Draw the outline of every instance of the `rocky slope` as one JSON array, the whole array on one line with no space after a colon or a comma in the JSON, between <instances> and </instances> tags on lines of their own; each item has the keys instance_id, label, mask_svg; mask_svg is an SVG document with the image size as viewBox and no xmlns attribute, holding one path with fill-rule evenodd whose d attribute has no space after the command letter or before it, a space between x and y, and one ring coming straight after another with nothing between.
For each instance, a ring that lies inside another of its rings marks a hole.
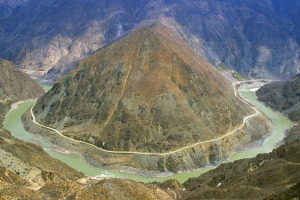
<instances>
[{"instance_id":1,"label":"rocky slope","mask_svg":"<svg viewBox=\"0 0 300 200\"><path fill-rule=\"evenodd\" d=\"M0 59L0 75L1 73L0 80L0 99L4 99L8 98L14 100L23 100L31 98L35 98L41 96L44 92L43 88L40 86L32 79L27 75L16 68L16 66L8 61L7 61Z\"/></svg>"},{"instance_id":2,"label":"rocky slope","mask_svg":"<svg viewBox=\"0 0 300 200\"><path fill-rule=\"evenodd\" d=\"M127 0L120 1L116 0L107 2L103 0L79 0L75 3L65 0L32 0L17 9L8 17L0 21L0 56L15 62L18 66L29 71L32 76L53 79L68 71L76 66L77 61L89 55L97 49L110 43L136 27L145 26L158 21L164 23L180 34L185 41L194 51L203 56L214 65L222 63L246 75L255 77L282 78L289 78L299 72L299 28L298 23L300 15L300 6L297 1L289 0L265 0L257 2L250 0L241 1L235 0L196 0L177 1L167 0L141 0L137 1Z\"/></svg>"},{"instance_id":3,"label":"rocky slope","mask_svg":"<svg viewBox=\"0 0 300 200\"><path fill-rule=\"evenodd\" d=\"M273 108L287 112L291 120L298 124L291 128L287 133L286 137L279 148L275 149L272 153L259 155L254 158L238 160L232 163L228 163L222 164L217 168L206 173L197 178L190 179L182 185L186 189L184 192L184 199L299 199L300 195L300 131L299 110L295 109L300 102L299 95L299 84L300 76L299 75L285 82L276 82L265 85L257 91L258 98ZM295 116L292 111L295 111Z\"/></svg>"},{"instance_id":4,"label":"rocky slope","mask_svg":"<svg viewBox=\"0 0 300 200\"><path fill-rule=\"evenodd\" d=\"M260 101L264 102L269 106L277 110L286 114L291 120L296 121L300 121L300 73L293 78L285 82L277 82L268 84L260 88L256 93Z\"/></svg>"},{"instance_id":5,"label":"rocky slope","mask_svg":"<svg viewBox=\"0 0 300 200\"><path fill-rule=\"evenodd\" d=\"M206 173L197 178L192 178L183 184L185 190L182 196L186 199L290 199L299 198L300 194L300 147L300 131L296 132L291 132L290 135L293 136L297 135L298 139L286 144L269 154L263 154L251 159L244 159L229 163L222 164L217 168ZM288 141L289 137L285 140Z\"/></svg>"},{"instance_id":6,"label":"rocky slope","mask_svg":"<svg viewBox=\"0 0 300 200\"><path fill-rule=\"evenodd\" d=\"M44 90L33 80L29 76L17 69L15 65L7 61L0 59L0 75L1 73L0 80L0 127L2 127L2 123L4 119L5 114L10 107L13 102L19 100L24 100L30 98L36 98L44 94Z\"/></svg>"},{"instance_id":7,"label":"rocky slope","mask_svg":"<svg viewBox=\"0 0 300 200\"><path fill-rule=\"evenodd\" d=\"M151 184L144 184L126 180L111 179L97 180L86 177L58 160L52 158L40 147L33 144L23 142L16 139L7 131L0 129L0 199L63 199L67 198L76 199L149 199L174 199L174 194L166 189L160 189L157 185Z\"/></svg>"},{"instance_id":8,"label":"rocky slope","mask_svg":"<svg viewBox=\"0 0 300 200\"><path fill-rule=\"evenodd\" d=\"M103 180L95 180L83 177L84 175L76 171L65 164L51 157L40 147L34 144L23 142L13 137L8 131L1 129L3 120L12 102L29 98L35 98L43 93L39 85L37 84L25 74L14 67L10 62L0 60L0 73L1 71L0 84L1 88L0 92L0 187L0 199L60 199L69 198L73 199L77 198L82 199L173 199L174 195L170 191L162 189L155 185L151 184L146 185L132 181L115 179Z\"/></svg>"},{"instance_id":9,"label":"rocky slope","mask_svg":"<svg viewBox=\"0 0 300 200\"><path fill-rule=\"evenodd\" d=\"M215 138L240 125L244 116L252 112L247 105L243 103L234 96L232 85L228 82L211 66L200 57L193 53L174 33L164 26L158 24L150 28L144 28L136 31L107 47L98 51L88 58L79 63L78 67L72 72L59 80L49 92L39 100L33 109L38 121L44 124L61 130L65 135L88 142L109 150L157 152L163 152L177 149L186 145Z\"/></svg>"}]
</instances>

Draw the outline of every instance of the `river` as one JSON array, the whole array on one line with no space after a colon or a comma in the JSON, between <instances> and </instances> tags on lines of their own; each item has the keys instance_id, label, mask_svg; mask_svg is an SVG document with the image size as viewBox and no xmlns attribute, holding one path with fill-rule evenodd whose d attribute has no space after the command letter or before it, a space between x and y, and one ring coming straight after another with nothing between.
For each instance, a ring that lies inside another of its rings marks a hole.
<instances>
[{"instance_id":1,"label":"river","mask_svg":"<svg viewBox=\"0 0 300 200\"><path fill-rule=\"evenodd\" d=\"M190 172L179 173L165 177L146 177L123 172L111 171L105 171L101 169L95 168L86 163L79 155L71 153L72 154L60 153L54 150L56 147L42 139L42 137L32 134L25 130L21 121L21 116L32 106L33 102L29 100L19 104L17 108L10 111L6 117L4 124L4 128L10 131L14 137L27 142L31 142L43 147L48 154L54 158L58 159L75 169L89 176L100 177L105 177L124 178L146 183L155 181L160 182L170 179L175 179L182 183L192 177L196 177L216 167L211 166ZM240 87L239 91L241 95L255 106L259 110L268 116L273 121L273 129L271 135L266 138L259 147L250 148L240 152L236 152L229 157L229 161L239 160L237 159L254 157L260 153L266 153L270 152L275 148L277 143L283 139L285 131L292 126L292 123L280 113L272 110L261 103L257 101L255 94L251 90L260 86L256 84L249 85ZM46 86L48 90L50 86L44 85Z\"/></svg>"}]
</instances>

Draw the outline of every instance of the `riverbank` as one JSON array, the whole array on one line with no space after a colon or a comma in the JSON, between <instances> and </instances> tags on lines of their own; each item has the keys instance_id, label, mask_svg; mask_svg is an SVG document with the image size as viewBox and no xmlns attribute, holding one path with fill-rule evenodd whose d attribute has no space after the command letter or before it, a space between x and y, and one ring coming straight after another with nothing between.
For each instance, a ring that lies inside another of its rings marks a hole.
<instances>
[{"instance_id":1,"label":"riverbank","mask_svg":"<svg viewBox=\"0 0 300 200\"><path fill-rule=\"evenodd\" d=\"M198 176L205 171L209 171L205 169L193 171L192 169L178 170L179 173L169 177L161 178L147 178L140 176L133 175L132 173L136 173L140 175L152 176L161 176L172 175L171 171L166 173L158 171L153 171L150 173L146 173L145 174L146 170L137 170L126 165L122 167L118 166L112 167L107 166L105 163L100 165L94 159L88 160L90 154L94 154L99 155L94 151L89 152L88 149L76 148L80 151L75 151L85 157L87 162L96 167L97 168L91 168L91 166L87 167L85 165L86 170L81 170L85 173L90 176L105 177L121 177L138 180L140 181L142 178L144 182L156 181L158 180L162 181L166 180L170 178L174 178L183 181L189 177ZM75 158L74 159L75 155L63 155L63 154L51 151L47 153L53 154L53 156L65 162L69 157L73 157L68 164L74 167L74 162L78 160L82 160L81 158ZM52 136L56 135L50 132L46 133L46 130L38 130L36 129L32 131L42 135L41 133L46 134L48 139L52 143L56 144L60 139ZM126 161L127 158L114 157L113 159L99 158L97 158L101 161L109 161L118 160L122 159ZM73 148L77 146L76 144L70 142L69 146ZM80 162L81 167L84 161ZM121 171L123 172L116 172L116 170ZM63 147L66 149L70 150L69 148ZM205 167L209 165L201 165ZM35 129L32 126L31 129ZM130 173L124 173L125 171ZM191 172L185 172L189 170ZM227 158L230 156L228 154ZM220 162L216 162L216 164ZM193 168L196 169L197 167ZM78 165L78 163L75 164Z\"/></svg>"}]
</instances>

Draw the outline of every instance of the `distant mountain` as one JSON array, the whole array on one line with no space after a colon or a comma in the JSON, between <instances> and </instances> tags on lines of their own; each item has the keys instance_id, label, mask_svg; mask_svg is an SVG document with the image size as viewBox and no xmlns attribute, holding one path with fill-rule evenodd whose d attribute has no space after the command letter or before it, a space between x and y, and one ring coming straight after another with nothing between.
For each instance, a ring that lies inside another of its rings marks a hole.
<instances>
[{"instance_id":1,"label":"distant mountain","mask_svg":"<svg viewBox=\"0 0 300 200\"><path fill-rule=\"evenodd\" d=\"M56 78L74 68L79 60L86 57L99 48L109 44L134 29L160 21L180 34L185 41L194 51L203 56L214 65L224 64L247 76L274 78L290 78L299 72L299 42L300 34L299 29L300 6L297 0L264 0L260 1L246 0L195 0L187 0L183 1L173 0L113 0L109 1L101 0L79 0L75 2L66 0L31 0L15 9L12 14L0 21L0 56L16 63L20 68L27 69L32 76L50 79Z\"/></svg>"},{"instance_id":2,"label":"distant mountain","mask_svg":"<svg viewBox=\"0 0 300 200\"><path fill-rule=\"evenodd\" d=\"M92 143L100 147L111 150L124 150L154 152L161 152L173 150L189 144L214 138L225 133L229 130L241 123L249 108L234 96L232 85L223 78L216 69L188 48L178 36L168 28L160 24L146 28L142 28L133 32L110 45L96 52L91 56L81 61L74 71L58 80L51 90L38 101L34 108L34 112L39 122L61 130L65 135Z\"/></svg>"},{"instance_id":3,"label":"distant mountain","mask_svg":"<svg viewBox=\"0 0 300 200\"><path fill-rule=\"evenodd\" d=\"M266 103L267 105L288 115L291 120L296 121L300 121L300 73L293 78L285 82L276 82L265 85L259 89L256 93L258 97L259 100Z\"/></svg>"}]
</instances>

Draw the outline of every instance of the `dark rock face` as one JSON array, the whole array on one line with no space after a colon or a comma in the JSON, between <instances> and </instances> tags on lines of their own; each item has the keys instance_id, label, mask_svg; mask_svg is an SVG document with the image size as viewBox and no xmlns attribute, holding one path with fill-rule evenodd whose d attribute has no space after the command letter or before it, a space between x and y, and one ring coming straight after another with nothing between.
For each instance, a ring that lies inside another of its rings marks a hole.
<instances>
[{"instance_id":1,"label":"dark rock face","mask_svg":"<svg viewBox=\"0 0 300 200\"><path fill-rule=\"evenodd\" d=\"M260 88L256 93L258 97L259 100L266 103L266 104L274 109L278 110L287 114L290 119L294 121L300 121L300 73L293 78L285 82L277 82L268 84Z\"/></svg>"},{"instance_id":2,"label":"dark rock face","mask_svg":"<svg viewBox=\"0 0 300 200\"><path fill-rule=\"evenodd\" d=\"M72 72L59 80L49 92L38 101L34 109L37 119L42 123L60 129L68 136L89 142L109 150L121 150L162 152L173 150L193 143L215 138L240 125L246 113L251 112L246 105L239 101L234 95L232 85L223 78L214 68L188 48L176 34L164 26L158 24L150 28L143 28L132 33L109 46L96 52L91 56L79 63L78 67Z\"/></svg>"},{"instance_id":3,"label":"dark rock face","mask_svg":"<svg viewBox=\"0 0 300 200\"><path fill-rule=\"evenodd\" d=\"M256 77L279 78L290 78L299 72L299 14L300 7L298 1L288 0L269 0L257 1L247 0L243 1L235 0L199 0L195 1L145 0L134 1L130 0L119 1L79 0L75 2L64 0L32 0L14 10L12 14L1 21L0 30L0 56L15 62L19 67L34 71L29 73L33 76L53 79L73 69L76 65L77 61L87 56L97 49L112 42L134 28L151 24L158 21L162 22L181 34L181 36L190 47L198 53L204 56L214 65L222 63L235 69L245 75Z\"/></svg>"}]
</instances>

